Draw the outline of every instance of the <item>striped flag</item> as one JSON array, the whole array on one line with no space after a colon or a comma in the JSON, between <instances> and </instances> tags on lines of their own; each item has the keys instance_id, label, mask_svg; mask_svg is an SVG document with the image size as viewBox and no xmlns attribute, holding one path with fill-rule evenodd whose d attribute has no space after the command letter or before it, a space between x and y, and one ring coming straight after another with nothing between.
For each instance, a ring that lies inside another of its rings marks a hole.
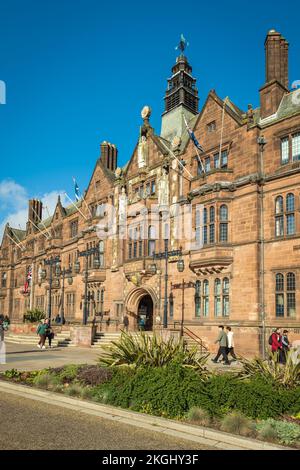
<instances>
[{"instance_id":1,"label":"striped flag","mask_svg":"<svg viewBox=\"0 0 300 470\"><path fill-rule=\"evenodd\" d=\"M26 279L22 293L24 294L28 294L30 285L31 285L32 277L32 266L29 266L27 272Z\"/></svg>"}]
</instances>

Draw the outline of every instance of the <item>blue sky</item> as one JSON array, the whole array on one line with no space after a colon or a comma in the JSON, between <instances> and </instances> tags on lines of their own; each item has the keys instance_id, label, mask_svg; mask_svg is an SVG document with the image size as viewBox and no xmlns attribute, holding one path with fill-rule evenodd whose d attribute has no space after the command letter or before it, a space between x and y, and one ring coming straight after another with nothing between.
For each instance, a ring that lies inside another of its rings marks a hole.
<instances>
[{"instance_id":1,"label":"blue sky","mask_svg":"<svg viewBox=\"0 0 300 470\"><path fill-rule=\"evenodd\" d=\"M210 89L214 88L221 97L228 95L241 109L246 109L248 103L258 106L258 89L264 82L264 40L268 29L275 28L290 41L290 82L300 79L300 43L297 5L291 2L278 2L252 0L246 11L240 1L219 2L179 1L165 2L154 0L150 2L126 1L103 2L99 0L0 0L0 80L5 81L7 89L6 105L0 105L0 228L7 219L22 224L26 213L27 197L43 197L51 211L58 193L64 190L73 195L72 175L76 175L81 191L86 187L98 156L100 141L107 140L116 144L119 150L119 164L124 164L130 157L137 139L141 122L140 110L145 103L152 107L151 123L159 134L166 80L176 57L175 47L182 31L190 43L187 54L197 80L201 107Z\"/></svg>"}]
</instances>

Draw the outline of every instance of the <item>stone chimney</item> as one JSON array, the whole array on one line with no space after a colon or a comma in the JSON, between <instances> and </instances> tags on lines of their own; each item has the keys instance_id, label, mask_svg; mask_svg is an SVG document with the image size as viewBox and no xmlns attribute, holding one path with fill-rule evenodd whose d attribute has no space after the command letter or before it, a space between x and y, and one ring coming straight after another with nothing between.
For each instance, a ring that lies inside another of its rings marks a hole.
<instances>
[{"instance_id":1,"label":"stone chimney","mask_svg":"<svg viewBox=\"0 0 300 470\"><path fill-rule=\"evenodd\" d=\"M29 199L28 214L28 221L32 221L34 224L38 224L42 219L42 210L43 206L42 201L34 199L30 200Z\"/></svg>"},{"instance_id":2,"label":"stone chimney","mask_svg":"<svg viewBox=\"0 0 300 470\"><path fill-rule=\"evenodd\" d=\"M103 141L101 145L101 153L100 158L105 167L113 172L114 172L117 167L117 156L118 152L116 147L115 145L105 141Z\"/></svg>"},{"instance_id":3,"label":"stone chimney","mask_svg":"<svg viewBox=\"0 0 300 470\"><path fill-rule=\"evenodd\" d=\"M266 83L260 90L261 118L263 119L276 113L282 98L284 94L288 92L288 49L289 45L285 38L278 32L273 29L268 32L265 42L265 76Z\"/></svg>"}]
</instances>

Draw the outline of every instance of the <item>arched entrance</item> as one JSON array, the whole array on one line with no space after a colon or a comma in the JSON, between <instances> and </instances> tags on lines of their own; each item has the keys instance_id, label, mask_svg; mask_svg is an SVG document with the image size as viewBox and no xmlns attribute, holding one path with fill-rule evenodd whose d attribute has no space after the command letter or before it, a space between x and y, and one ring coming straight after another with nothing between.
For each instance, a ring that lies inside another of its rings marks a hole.
<instances>
[{"instance_id":1,"label":"arched entrance","mask_svg":"<svg viewBox=\"0 0 300 470\"><path fill-rule=\"evenodd\" d=\"M153 328L153 302L151 296L148 294L144 295L139 302L138 306L137 315L137 323L140 329L144 329L146 331L152 330Z\"/></svg>"},{"instance_id":2,"label":"arched entrance","mask_svg":"<svg viewBox=\"0 0 300 470\"><path fill-rule=\"evenodd\" d=\"M138 330L139 320L144 314L145 318L145 329L149 331L153 329L154 323L154 319L156 318L158 305L158 299L156 293L152 287L136 287L131 290L127 295L124 303L125 303L126 312L129 318L130 325L129 328L134 330Z\"/></svg>"}]
</instances>

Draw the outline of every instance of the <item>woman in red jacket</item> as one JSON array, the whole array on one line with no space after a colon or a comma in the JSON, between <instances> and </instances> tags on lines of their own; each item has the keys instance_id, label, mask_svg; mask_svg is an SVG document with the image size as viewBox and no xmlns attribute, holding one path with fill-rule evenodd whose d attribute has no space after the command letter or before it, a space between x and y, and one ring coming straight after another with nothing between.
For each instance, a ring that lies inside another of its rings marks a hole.
<instances>
[{"instance_id":1,"label":"woman in red jacket","mask_svg":"<svg viewBox=\"0 0 300 470\"><path fill-rule=\"evenodd\" d=\"M272 353L279 353L279 355L281 354L282 346L281 336L280 329L278 328L276 328L272 334L272 346L271 344Z\"/></svg>"}]
</instances>

